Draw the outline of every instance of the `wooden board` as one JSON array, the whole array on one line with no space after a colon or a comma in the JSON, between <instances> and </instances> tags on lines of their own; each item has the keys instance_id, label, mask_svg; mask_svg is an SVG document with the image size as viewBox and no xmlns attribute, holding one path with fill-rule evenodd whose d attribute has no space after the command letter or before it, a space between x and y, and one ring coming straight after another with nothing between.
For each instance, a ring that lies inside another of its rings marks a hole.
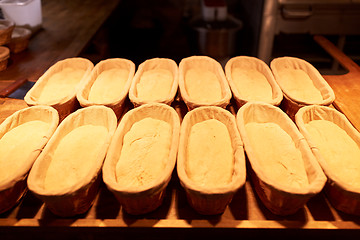
<instances>
[{"instance_id":1,"label":"wooden board","mask_svg":"<svg viewBox=\"0 0 360 240\"><path fill-rule=\"evenodd\" d=\"M21 203L11 211L4 214L0 215L0 226L29 227L44 227L65 226L74 228L79 227L135 227L178 228L244 228L295 229L360 229L358 222L360 218L341 213L334 210L323 195L321 194L311 199L305 207L295 214L290 216L284 217L277 216L273 214L264 207L253 191L250 181L247 181L245 187L238 192L223 214L212 216L206 216L198 214L188 205L184 191L179 183L175 172L168 187L164 201L160 208L151 213L139 216L135 216L125 213L111 192L103 185L92 208L85 214L72 218L64 218L58 217L51 213L42 202L30 193L28 193Z\"/></svg>"},{"instance_id":2,"label":"wooden board","mask_svg":"<svg viewBox=\"0 0 360 240\"><path fill-rule=\"evenodd\" d=\"M337 48L328 40L322 36L315 36L314 38L317 43L326 51L340 63L344 68L348 70L348 73L341 75L325 75L324 77L334 91L335 95L335 100L333 104L337 109L344 113L353 125L360 131L360 104L359 106L360 98L360 67L347 56Z\"/></svg>"}]
</instances>

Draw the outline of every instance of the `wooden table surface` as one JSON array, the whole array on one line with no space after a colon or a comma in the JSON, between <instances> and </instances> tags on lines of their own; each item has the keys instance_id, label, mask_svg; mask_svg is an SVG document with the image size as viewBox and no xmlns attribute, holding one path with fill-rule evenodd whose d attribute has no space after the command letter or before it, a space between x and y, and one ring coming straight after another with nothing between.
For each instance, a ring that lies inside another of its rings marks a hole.
<instances>
[{"instance_id":1,"label":"wooden table surface","mask_svg":"<svg viewBox=\"0 0 360 240\"><path fill-rule=\"evenodd\" d=\"M314 39L320 46L340 63L344 68L348 70L348 73L341 75L325 75L324 77L334 91L335 95L334 107L344 113L352 124L360 131L360 66L359 66L341 51L337 48L328 40L322 36L315 36Z\"/></svg>"},{"instance_id":2,"label":"wooden table surface","mask_svg":"<svg viewBox=\"0 0 360 240\"><path fill-rule=\"evenodd\" d=\"M48 0L42 0L42 8L43 20L42 29L35 34L31 39L27 50L17 54L11 54L10 58L10 62L7 69L0 73L0 81L9 80L16 80L26 78L31 81L35 81L51 66L58 61L66 58L78 56L102 25L108 18L121 0L64 0L60 1Z\"/></svg>"}]
</instances>

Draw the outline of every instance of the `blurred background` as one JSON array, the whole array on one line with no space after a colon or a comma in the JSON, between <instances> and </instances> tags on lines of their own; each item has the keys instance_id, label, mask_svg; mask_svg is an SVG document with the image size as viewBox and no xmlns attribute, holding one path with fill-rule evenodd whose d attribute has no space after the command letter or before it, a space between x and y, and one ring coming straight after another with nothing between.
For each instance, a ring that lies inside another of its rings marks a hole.
<instances>
[{"instance_id":1,"label":"blurred background","mask_svg":"<svg viewBox=\"0 0 360 240\"><path fill-rule=\"evenodd\" d=\"M183 58L192 55L209 55L224 64L232 56L244 55L255 56L268 63L275 57L282 56L295 56L310 61L323 74L342 74L346 71L328 55L313 39L313 35L320 34L325 36L356 62L360 62L360 0L207 0L122 0L111 16L95 36L83 55L96 62L102 59L112 57L122 57L130 59L137 65L149 58L158 57L166 57L171 58L178 62Z\"/></svg>"}]
</instances>

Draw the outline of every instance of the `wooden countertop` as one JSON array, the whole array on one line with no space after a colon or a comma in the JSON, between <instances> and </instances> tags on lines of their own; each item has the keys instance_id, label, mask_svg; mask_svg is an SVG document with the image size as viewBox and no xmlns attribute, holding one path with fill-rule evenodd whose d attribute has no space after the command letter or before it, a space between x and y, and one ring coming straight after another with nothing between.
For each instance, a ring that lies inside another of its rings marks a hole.
<instances>
[{"instance_id":1,"label":"wooden countertop","mask_svg":"<svg viewBox=\"0 0 360 240\"><path fill-rule=\"evenodd\" d=\"M339 62L344 68L348 70L348 73L341 75L327 75L323 76L329 84L333 90L335 94L335 100L333 104L335 108L344 113L349 120L355 127L360 132L360 104L359 106L360 98L360 66L359 66L341 51L330 42L329 40L322 36L314 36L314 40L327 52Z\"/></svg>"},{"instance_id":2,"label":"wooden countertop","mask_svg":"<svg viewBox=\"0 0 360 240\"><path fill-rule=\"evenodd\" d=\"M43 20L42 29L35 34L31 39L27 50L17 54L11 54L9 64L7 69L0 73L0 89L13 81L26 78L30 81L35 81L51 66L58 61L66 58L78 56L98 30L108 18L121 0L99 0L95 1L91 0L70 0L60 1L42 0L42 8Z\"/></svg>"}]
</instances>

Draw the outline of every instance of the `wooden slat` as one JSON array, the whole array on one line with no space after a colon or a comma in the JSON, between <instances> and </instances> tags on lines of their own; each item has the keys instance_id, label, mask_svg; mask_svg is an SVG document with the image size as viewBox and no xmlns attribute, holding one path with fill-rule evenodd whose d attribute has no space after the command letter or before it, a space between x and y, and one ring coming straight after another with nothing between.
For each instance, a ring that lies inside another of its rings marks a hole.
<instances>
[{"instance_id":1,"label":"wooden slat","mask_svg":"<svg viewBox=\"0 0 360 240\"><path fill-rule=\"evenodd\" d=\"M215 225L206 220L193 220L189 221L182 219L173 220L171 219L141 219L128 224L122 220L116 219L79 219L75 220L71 219L59 219L52 221L33 219L0 219L0 226L27 227L67 227L71 228L84 227L121 227L125 228L129 227L136 228L209 228L215 228L261 229L321 229L325 230L338 229L360 229L359 225L350 221L341 222L323 221L309 221L304 223L293 221L251 220L242 220L222 221Z\"/></svg>"},{"instance_id":2,"label":"wooden slat","mask_svg":"<svg viewBox=\"0 0 360 240\"><path fill-rule=\"evenodd\" d=\"M28 80L26 79L21 79L14 81L8 85L4 88L0 88L0 97L4 98L5 97L9 96L12 93L17 89L23 85Z\"/></svg>"},{"instance_id":3,"label":"wooden slat","mask_svg":"<svg viewBox=\"0 0 360 240\"><path fill-rule=\"evenodd\" d=\"M44 204L29 192L21 203L11 211L0 216L0 229L3 227L40 227L44 228L57 227L63 227L75 230L82 227L95 228L171 228L183 229L188 228L197 228L201 229L210 228L239 229L316 229L331 230L360 229L359 221L359 217L339 213L331 207L322 193L310 200L308 204L296 214L283 217L274 215L267 210L257 198L249 181L247 181L244 188L237 193L232 201L223 214L212 216L201 215L195 212L189 205L186 199L185 192L174 174L169 186L163 203L160 208L151 213L138 216L129 215L124 212L112 193L107 190L103 185L91 209L85 214L71 218L63 218L55 216L48 210Z\"/></svg>"}]
</instances>

